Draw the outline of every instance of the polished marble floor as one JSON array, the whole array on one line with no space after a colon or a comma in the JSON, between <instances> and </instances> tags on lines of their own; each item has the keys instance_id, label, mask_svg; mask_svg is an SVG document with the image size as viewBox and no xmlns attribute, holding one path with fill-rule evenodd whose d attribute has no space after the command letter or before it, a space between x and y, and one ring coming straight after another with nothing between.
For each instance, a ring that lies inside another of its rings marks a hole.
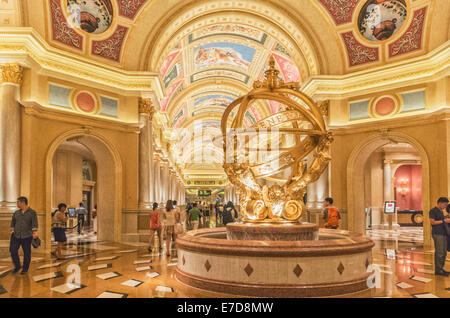
<instances>
[{"instance_id":1,"label":"polished marble floor","mask_svg":"<svg viewBox=\"0 0 450 318\"><path fill-rule=\"evenodd\" d=\"M0 298L26 298L30 297L53 298L111 298L115 297L142 298L152 297L215 298L231 298L236 296L209 292L189 287L177 281L174 275L177 261L176 250L171 251L172 256L166 256L166 247L160 252L154 249L151 254L147 249L147 243L135 242L122 244L93 240L88 230L83 237L71 236L64 250L65 260L56 260L50 255L50 251L39 248L33 251L32 263L28 275L15 274L11 272L12 266L7 247L0 247ZM398 231L368 231L368 235L373 238L376 245L373 251L373 267L376 279L372 289L363 293L344 295L342 297L402 297L409 298L450 297L450 278L433 275L433 251L424 251L422 245L422 228L402 228ZM80 270L80 284L67 285L68 278L73 277L78 265ZM450 253L446 269L450 271ZM213 222L207 226L214 226Z\"/></svg>"}]
</instances>

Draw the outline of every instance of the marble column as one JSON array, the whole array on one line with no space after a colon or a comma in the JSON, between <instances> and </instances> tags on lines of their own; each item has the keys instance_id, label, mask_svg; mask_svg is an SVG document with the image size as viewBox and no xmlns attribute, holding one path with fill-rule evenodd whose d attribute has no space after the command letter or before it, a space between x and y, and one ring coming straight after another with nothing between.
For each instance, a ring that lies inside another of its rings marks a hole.
<instances>
[{"instance_id":1,"label":"marble column","mask_svg":"<svg viewBox=\"0 0 450 318\"><path fill-rule=\"evenodd\" d=\"M151 99L147 98L139 98L139 125L140 129L139 142L139 204L140 208L149 208L153 199L152 188L153 184L152 180L153 176L153 164L152 166L153 152L152 119L155 110L153 106L152 107Z\"/></svg>"},{"instance_id":2,"label":"marble column","mask_svg":"<svg viewBox=\"0 0 450 318\"><path fill-rule=\"evenodd\" d=\"M161 198L161 202L165 205L167 201L169 198L169 167L167 162L164 162L160 165L162 165L161 172L162 172L161 183L162 193Z\"/></svg>"},{"instance_id":3,"label":"marble column","mask_svg":"<svg viewBox=\"0 0 450 318\"><path fill-rule=\"evenodd\" d=\"M154 202L160 203L161 201L161 192L160 173L161 171L159 158L154 158L153 166L153 170L154 174L153 179L153 188Z\"/></svg>"},{"instance_id":4,"label":"marble column","mask_svg":"<svg viewBox=\"0 0 450 318\"><path fill-rule=\"evenodd\" d=\"M315 183L315 187L316 203L315 207L319 209L321 209L324 207L324 203L325 199L328 195L328 166L319 178Z\"/></svg>"},{"instance_id":5,"label":"marble column","mask_svg":"<svg viewBox=\"0 0 450 318\"><path fill-rule=\"evenodd\" d=\"M391 187L391 177L392 179L391 172L391 167L392 161L390 160L384 160L383 165L383 194L384 201L391 201L392 199L391 192L392 194ZM383 213L384 224L385 228L389 223L389 219L387 215Z\"/></svg>"},{"instance_id":6,"label":"marble column","mask_svg":"<svg viewBox=\"0 0 450 318\"><path fill-rule=\"evenodd\" d=\"M20 194L21 149L21 109L19 104L20 94L20 86L22 82L22 68L18 63L6 64L1 65L2 75L1 95L0 104L0 208L16 207L15 201Z\"/></svg>"}]
</instances>

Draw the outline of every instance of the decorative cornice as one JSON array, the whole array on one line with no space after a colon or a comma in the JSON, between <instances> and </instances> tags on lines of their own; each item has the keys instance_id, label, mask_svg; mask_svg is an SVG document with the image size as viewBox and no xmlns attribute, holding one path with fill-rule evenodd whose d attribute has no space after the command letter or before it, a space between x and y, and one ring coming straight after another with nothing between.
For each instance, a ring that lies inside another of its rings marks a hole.
<instances>
[{"instance_id":1,"label":"decorative cornice","mask_svg":"<svg viewBox=\"0 0 450 318\"><path fill-rule=\"evenodd\" d=\"M57 108L45 107L35 102L29 102L27 101L22 103L25 114L39 118L48 119L82 126L87 134L93 128L109 129L127 133L139 133L139 128L137 124L133 123L126 123L110 118L105 118L92 116L88 116L73 111L69 111Z\"/></svg>"},{"instance_id":2,"label":"decorative cornice","mask_svg":"<svg viewBox=\"0 0 450 318\"><path fill-rule=\"evenodd\" d=\"M139 98L139 113L143 113L148 114L149 118L149 120L152 120L154 115L156 111L154 105L153 107L152 100L149 98Z\"/></svg>"},{"instance_id":3,"label":"decorative cornice","mask_svg":"<svg viewBox=\"0 0 450 318\"><path fill-rule=\"evenodd\" d=\"M427 54L421 56L384 65L343 75L320 75L310 77L302 86L300 90L307 95L319 99L343 99L360 95L373 93L401 87L426 83L450 75L450 41L447 42Z\"/></svg>"},{"instance_id":4,"label":"decorative cornice","mask_svg":"<svg viewBox=\"0 0 450 318\"><path fill-rule=\"evenodd\" d=\"M21 65L28 67L36 67L36 63L41 67L40 74L71 81L77 81L81 80L87 85L109 89L116 92L121 89L120 94L127 95L132 95L144 91L154 91L159 99L164 96L161 82L159 78L159 74L152 72L128 71L115 67L84 57L76 56L65 51L51 46L32 28L0 28L0 59L6 61L20 62Z\"/></svg>"},{"instance_id":5,"label":"decorative cornice","mask_svg":"<svg viewBox=\"0 0 450 318\"><path fill-rule=\"evenodd\" d=\"M20 64L16 63L13 63L9 64L3 64L1 65L2 75L2 82L5 83L11 83L21 85L22 82L23 70Z\"/></svg>"}]
</instances>

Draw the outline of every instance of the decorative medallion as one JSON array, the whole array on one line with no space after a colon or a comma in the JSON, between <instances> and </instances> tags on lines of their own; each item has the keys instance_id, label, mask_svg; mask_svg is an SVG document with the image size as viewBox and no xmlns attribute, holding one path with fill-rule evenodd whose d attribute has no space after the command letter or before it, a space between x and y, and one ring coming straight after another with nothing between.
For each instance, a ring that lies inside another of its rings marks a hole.
<instances>
[{"instance_id":1,"label":"decorative medallion","mask_svg":"<svg viewBox=\"0 0 450 318\"><path fill-rule=\"evenodd\" d=\"M387 115L393 112L395 108L395 102L392 98L386 97L382 97L375 105L375 110L378 115L383 116Z\"/></svg>"},{"instance_id":2,"label":"decorative medallion","mask_svg":"<svg viewBox=\"0 0 450 318\"><path fill-rule=\"evenodd\" d=\"M53 40L63 43L67 45L78 49L82 49L82 36L76 33L72 27L67 22L63 14L59 0L50 0L50 5L52 21L52 26Z\"/></svg>"},{"instance_id":3,"label":"decorative medallion","mask_svg":"<svg viewBox=\"0 0 450 318\"><path fill-rule=\"evenodd\" d=\"M379 56L378 52L378 48L372 48L365 46L358 42L351 31L341 34L343 38L347 51L349 59L350 66L360 65L365 63L377 61Z\"/></svg>"},{"instance_id":4,"label":"decorative medallion","mask_svg":"<svg viewBox=\"0 0 450 318\"><path fill-rule=\"evenodd\" d=\"M248 263L246 267L245 266L244 270L246 273L249 278L251 274L252 274L254 270L250 264Z\"/></svg>"},{"instance_id":5,"label":"decorative medallion","mask_svg":"<svg viewBox=\"0 0 450 318\"><path fill-rule=\"evenodd\" d=\"M93 112L95 109L96 104L95 99L90 93L84 92L80 92L82 93L77 94L75 98L75 101L76 105L81 111L86 112Z\"/></svg>"},{"instance_id":6,"label":"decorative medallion","mask_svg":"<svg viewBox=\"0 0 450 318\"><path fill-rule=\"evenodd\" d=\"M68 12L69 13L73 23L76 28L81 29L89 33L100 34L106 31L112 23L113 17L113 7L110 0L66 0Z\"/></svg>"},{"instance_id":7,"label":"decorative medallion","mask_svg":"<svg viewBox=\"0 0 450 318\"><path fill-rule=\"evenodd\" d=\"M119 11L119 15L124 16L133 20L136 14L142 6L147 0L120 0L118 1Z\"/></svg>"},{"instance_id":8,"label":"decorative medallion","mask_svg":"<svg viewBox=\"0 0 450 318\"><path fill-rule=\"evenodd\" d=\"M338 25L351 22L353 12L356 5L359 0L319 0L326 8L329 12L333 18L336 24Z\"/></svg>"},{"instance_id":9,"label":"decorative medallion","mask_svg":"<svg viewBox=\"0 0 450 318\"><path fill-rule=\"evenodd\" d=\"M358 27L361 34L367 39L371 41L382 41L387 39L397 32L404 23L407 16L407 8L404 0L368 0L362 8L358 17Z\"/></svg>"},{"instance_id":10,"label":"decorative medallion","mask_svg":"<svg viewBox=\"0 0 450 318\"><path fill-rule=\"evenodd\" d=\"M406 32L403 35L403 36L393 43L389 45L389 56L391 57L405 53L420 49L421 47L421 43L423 27L424 22L426 13L426 7L415 11L412 21Z\"/></svg>"},{"instance_id":11,"label":"decorative medallion","mask_svg":"<svg viewBox=\"0 0 450 318\"><path fill-rule=\"evenodd\" d=\"M122 45L126 34L129 28L119 25L113 35L108 38L108 39L100 41L92 41L92 55L96 55L119 62Z\"/></svg>"},{"instance_id":12,"label":"decorative medallion","mask_svg":"<svg viewBox=\"0 0 450 318\"><path fill-rule=\"evenodd\" d=\"M299 278L303 271L301 267L297 264L293 271L294 273L297 277L298 278Z\"/></svg>"}]
</instances>

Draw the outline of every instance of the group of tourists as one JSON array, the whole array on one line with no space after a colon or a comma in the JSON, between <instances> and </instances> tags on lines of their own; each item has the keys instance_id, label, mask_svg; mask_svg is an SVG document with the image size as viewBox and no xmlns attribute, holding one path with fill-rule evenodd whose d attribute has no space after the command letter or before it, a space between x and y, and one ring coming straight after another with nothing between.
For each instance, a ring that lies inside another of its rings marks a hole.
<instances>
[{"instance_id":1,"label":"group of tourists","mask_svg":"<svg viewBox=\"0 0 450 318\"><path fill-rule=\"evenodd\" d=\"M152 252L154 244L154 238L156 233L158 239L159 251L162 252L162 236L165 236L166 244L166 255L170 257L171 248L171 244L175 242L177 235L183 233L185 229L183 225L185 222L186 217L185 213L181 213L179 208L177 206L177 200L168 200L164 209L160 210L157 202L153 203L152 209L150 212L150 237L148 251Z\"/></svg>"}]
</instances>

